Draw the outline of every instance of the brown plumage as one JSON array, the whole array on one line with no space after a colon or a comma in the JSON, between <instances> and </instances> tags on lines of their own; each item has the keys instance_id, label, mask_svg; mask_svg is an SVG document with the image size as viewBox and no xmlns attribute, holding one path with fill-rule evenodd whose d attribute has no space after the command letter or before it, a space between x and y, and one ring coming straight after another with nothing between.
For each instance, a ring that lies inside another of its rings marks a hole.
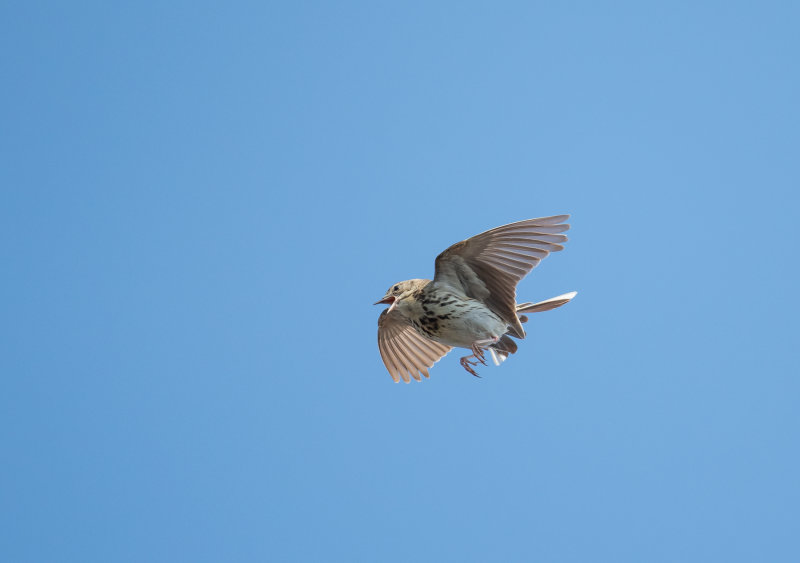
<instances>
[{"instance_id":1,"label":"brown plumage","mask_svg":"<svg viewBox=\"0 0 800 563\"><path fill-rule=\"evenodd\" d=\"M380 352L388 371L395 381L421 379L420 374L429 377L428 369L453 347L464 347L472 350L472 355L461 358L461 365L470 373L477 375L472 366L485 362L484 350L489 350L496 365L518 350L517 345L506 334L519 338L526 337L522 324L527 318L522 313L546 311L561 306L574 297L575 292L537 303L516 304L516 284L550 253L562 250L567 237L561 233L568 231L567 214L522 221L495 228L453 245L439 255L435 263L435 275L433 280L414 279L395 284L378 303L392 304L379 317L378 343Z\"/></svg>"}]
</instances>

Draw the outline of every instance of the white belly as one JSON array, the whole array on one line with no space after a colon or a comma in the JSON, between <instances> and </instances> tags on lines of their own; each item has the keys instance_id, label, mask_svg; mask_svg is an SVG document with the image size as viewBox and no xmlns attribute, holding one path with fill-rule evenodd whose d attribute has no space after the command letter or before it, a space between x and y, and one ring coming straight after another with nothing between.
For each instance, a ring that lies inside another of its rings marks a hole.
<instances>
[{"instance_id":1,"label":"white belly","mask_svg":"<svg viewBox=\"0 0 800 563\"><path fill-rule=\"evenodd\" d=\"M423 335L443 344L455 347L470 348L475 341L499 338L507 332L508 328L507 324L479 301L455 294L450 294L439 303L430 303L423 307L421 303L415 303L414 307L406 313L415 329Z\"/></svg>"},{"instance_id":2,"label":"white belly","mask_svg":"<svg viewBox=\"0 0 800 563\"><path fill-rule=\"evenodd\" d=\"M444 344L452 346L469 348L475 341L499 338L507 332L507 325L488 309L481 304L474 308L464 309L468 312L457 318L443 322L439 336L433 339Z\"/></svg>"}]
</instances>

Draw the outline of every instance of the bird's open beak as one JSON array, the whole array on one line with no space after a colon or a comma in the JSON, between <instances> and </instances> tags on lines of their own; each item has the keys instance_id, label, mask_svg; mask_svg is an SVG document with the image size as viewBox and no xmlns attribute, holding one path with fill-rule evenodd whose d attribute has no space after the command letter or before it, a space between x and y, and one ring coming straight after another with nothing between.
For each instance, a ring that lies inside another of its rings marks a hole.
<instances>
[{"instance_id":1,"label":"bird's open beak","mask_svg":"<svg viewBox=\"0 0 800 563\"><path fill-rule=\"evenodd\" d=\"M395 297L390 295L386 296L382 299L373 304L375 305L380 304L391 304L395 301Z\"/></svg>"}]
</instances>

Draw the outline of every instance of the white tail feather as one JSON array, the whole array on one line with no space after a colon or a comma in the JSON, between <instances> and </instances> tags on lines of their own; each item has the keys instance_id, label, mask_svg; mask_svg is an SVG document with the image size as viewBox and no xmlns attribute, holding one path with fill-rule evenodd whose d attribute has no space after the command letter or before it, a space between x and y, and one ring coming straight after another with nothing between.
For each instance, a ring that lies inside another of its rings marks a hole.
<instances>
[{"instance_id":1,"label":"white tail feather","mask_svg":"<svg viewBox=\"0 0 800 563\"><path fill-rule=\"evenodd\" d=\"M504 353L496 351L495 349L489 348L490 353L494 364L498 366L507 359L508 355Z\"/></svg>"},{"instance_id":2,"label":"white tail feather","mask_svg":"<svg viewBox=\"0 0 800 563\"><path fill-rule=\"evenodd\" d=\"M557 308L567 303L578 294L574 291L536 303L530 303L530 302L517 305L517 313L524 313L543 312Z\"/></svg>"}]
</instances>

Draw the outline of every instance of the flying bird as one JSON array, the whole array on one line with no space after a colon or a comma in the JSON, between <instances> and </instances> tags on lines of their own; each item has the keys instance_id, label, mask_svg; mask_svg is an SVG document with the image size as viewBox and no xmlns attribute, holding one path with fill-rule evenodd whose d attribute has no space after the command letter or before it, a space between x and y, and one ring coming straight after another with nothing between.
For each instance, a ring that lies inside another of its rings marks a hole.
<instances>
[{"instance_id":1,"label":"flying bird","mask_svg":"<svg viewBox=\"0 0 800 563\"><path fill-rule=\"evenodd\" d=\"M384 363L394 381L427 378L431 367L454 347L467 348L472 354L460 359L461 366L472 375L479 376L474 368L479 362L487 366L485 351L489 352L496 366L519 348L511 336L522 340L526 336L522 324L528 320L525 314L550 310L568 303L578 292L571 292L537 303L516 304L516 286L548 253L562 250L569 225L565 223L569 214L525 220L498 227L452 245L436 258L434 280L413 279L395 283L376 304L390 304L378 318L378 347Z\"/></svg>"}]
</instances>

